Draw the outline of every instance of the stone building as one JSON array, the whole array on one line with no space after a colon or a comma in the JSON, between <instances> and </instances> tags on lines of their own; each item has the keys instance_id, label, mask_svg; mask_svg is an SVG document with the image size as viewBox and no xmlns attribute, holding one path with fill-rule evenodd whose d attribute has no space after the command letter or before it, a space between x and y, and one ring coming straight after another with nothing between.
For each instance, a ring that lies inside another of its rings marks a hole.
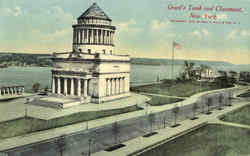
<instances>
[{"instance_id":1,"label":"stone building","mask_svg":"<svg viewBox=\"0 0 250 156\"><path fill-rule=\"evenodd\" d=\"M0 84L0 96L8 95L9 96L16 95L20 95L24 93L24 86L19 85L5 86L1 86Z\"/></svg>"},{"instance_id":2,"label":"stone building","mask_svg":"<svg viewBox=\"0 0 250 156\"><path fill-rule=\"evenodd\" d=\"M58 53L53 53L52 59L54 68L52 70L52 93L58 95L62 95L66 97L79 97L83 103L93 102L96 103L101 103L105 101L112 100L130 95L130 57L127 55L116 55L114 52L114 36L116 27L111 24L112 21L95 2L91 7L86 10L77 20L77 24L73 25L73 39L72 52Z\"/></svg>"}]
</instances>

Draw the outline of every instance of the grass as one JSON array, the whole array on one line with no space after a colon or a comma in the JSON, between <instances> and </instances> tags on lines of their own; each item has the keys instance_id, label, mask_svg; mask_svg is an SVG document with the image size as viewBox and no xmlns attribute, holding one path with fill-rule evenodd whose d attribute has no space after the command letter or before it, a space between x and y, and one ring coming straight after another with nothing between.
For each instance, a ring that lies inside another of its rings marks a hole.
<instances>
[{"instance_id":1,"label":"grass","mask_svg":"<svg viewBox=\"0 0 250 156\"><path fill-rule=\"evenodd\" d=\"M224 116L222 119L224 121L236 123L248 125L250 125L250 106L247 106L243 107L239 109Z\"/></svg>"},{"instance_id":2,"label":"grass","mask_svg":"<svg viewBox=\"0 0 250 156\"><path fill-rule=\"evenodd\" d=\"M159 96L150 96L151 98L151 100L147 102L151 105L154 106L159 106L168 104L175 103L181 101L183 101L183 99L171 98Z\"/></svg>"},{"instance_id":3,"label":"grass","mask_svg":"<svg viewBox=\"0 0 250 156\"><path fill-rule=\"evenodd\" d=\"M34 132L39 131L45 130L53 128L60 127L77 123L96 119L115 115L131 112L135 111L140 110L140 108L136 106L130 106L130 107L119 109L101 111L85 112L81 112L66 116L49 120L48 121L39 119L32 118L30 117L13 120L0 123L0 139L3 139L11 137L18 136Z\"/></svg>"},{"instance_id":4,"label":"grass","mask_svg":"<svg viewBox=\"0 0 250 156\"><path fill-rule=\"evenodd\" d=\"M245 98L250 97L250 92L246 92L248 93L244 93L237 96L239 97L241 97Z\"/></svg>"},{"instance_id":5,"label":"grass","mask_svg":"<svg viewBox=\"0 0 250 156\"><path fill-rule=\"evenodd\" d=\"M227 126L221 125L208 125L179 138L173 140L156 148L146 152L139 156L244 156L250 154L250 147L249 149L250 141L250 130L241 128Z\"/></svg>"},{"instance_id":6,"label":"grass","mask_svg":"<svg viewBox=\"0 0 250 156\"><path fill-rule=\"evenodd\" d=\"M172 96L187 97L200 92L218 89L220 89L222 88L218 85L212 82L206 82L188 81L171 81L173 82L168 81L160 84L155 84L142 86L132 87L131 90L135 92L143 92L159 94Z\"/></svg>"}]
</instances>

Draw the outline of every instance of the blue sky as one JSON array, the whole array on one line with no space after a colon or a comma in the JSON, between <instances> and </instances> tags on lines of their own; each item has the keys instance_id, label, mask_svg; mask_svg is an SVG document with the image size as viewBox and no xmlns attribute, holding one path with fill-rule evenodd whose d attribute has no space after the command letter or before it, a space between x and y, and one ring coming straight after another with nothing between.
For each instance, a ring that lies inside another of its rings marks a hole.
<instances>
[{"instance_id":1,"label":"blue sky","mask_svg":"<svg viewBox=\"0 0 250 156\"><path fill-rule=\"evenodd\" d=\"M72 24L76 22L76 18L82 14L94 1L109 15L117 29L115 37L116 51L117 54L129 54L133 57L166 58L171 58L171 50L172 42L175 41L182 45L182 49L175 51L175 59L190 59L211 60L226 61L238 64L246 64L250 63L250 18L249 14L250 8L250 0L160 0L156 1L150 0L95 0L73 0L75 1L63 0L0 0L0 51L35 53L49 53L63 51L70 51L72 42ZM190 20L190 12L202 16L206 13L210 15L217 14L217 21L229 21L240 22L240 24L206 24L174 23L169 21L173 19ZM243 8L242 12L189 11L178 11L168 10L169 4L176 6L183 5L188 7L190 4L194 6L212 7L220 5L226 8Z\"/></svg>"}]
</instances>

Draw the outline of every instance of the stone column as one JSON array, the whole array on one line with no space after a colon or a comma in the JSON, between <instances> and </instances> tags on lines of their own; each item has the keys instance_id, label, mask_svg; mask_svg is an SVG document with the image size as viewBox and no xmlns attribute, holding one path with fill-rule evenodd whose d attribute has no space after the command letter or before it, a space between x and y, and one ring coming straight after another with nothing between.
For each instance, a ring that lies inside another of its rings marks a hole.
<instances>
[{"instance_id":1,"label":"stone column","mask_svg":"<svg viewBox=\"0 0 250 156\"><path fill-rule=\"evenodd\" d=\"M83 30L81 28L80 33L80 44L84 43L83 42Z\"/></svg>"},{"instance_id":2,"label":"stone column","mask_svg":"<svg viewBox=\"0 0 250 156\"><path fill-rule=\"evenodd\" d=\"M71 78L71 95L74 96L74 78Z\"/></svg>"},{"instance_id":3,"label":"stone column","mask_svg":"<svg viewBox=\"0 0 250 156\"><path fill-rule=\"evenodd\" d=\"M112 94L115 95L116 94L115 90L116 86L115 81L115 77L112 82Z\"/></svg>"},{"instance_id":4,"label":"stone column","mask_svg":"<svg viewBox=\"0 0 250 156\"><path fill-rule=\"evenodd\" d=\"M97 41L97 29L95 29L93 30L94 38L94 42L96 45Z\"/></svg>"},{"instance_id":5,"label":"stone column","mask_svg":"<svg viewBox=\"0 0 250 156\"><path fill-rule=\"evenodd\" d=\"M116 94L119 94L119 78L116 78Z\"/></svg>"},{"instance_id":6,"label":"stone column","mask_svg":"<svg viewBox=\"0 0 250 156\"><path fill-rule=\"evenodd\" d=\"M103 44L103 30L101 28L100 33L100 44Z\"/></svg>"},{"instance_id":7,"label":"stone column","mask_svg":"<svg viewBox=\"0 0 250 156\"><path fill-rule=\"evenodd\" d=\"M78 82L78 96L81 96L81 79L79 77Z\"/></svg>"},{"instance_id":8,"label":"stone column","mask_svg":"<svg viewBox=\"0 0 250 156\"><path fill-rule=\"evenodd\" d=\"M86 29L86 31L87 37L86 35L87 39L86 37L86 43L89 43L89 29Z\"/></svg>"},{"instance_id":9,"label":"stone column","mask_svg":"<svg viewBox=\"0 0 250 156\"><path fill-rule=\"evenodd\" d=\"M22 89L22 95L24 92L24 86Z\"/></svg>"},{"instance_id":10,"label":"stone column","mask_svg":"<svg viewBox=\"0 0 250 156\"><path fill-rule=\"evenodd\" d=\"M105 39L105 35L106 31L104 29L103 32L103 44L106 44Z\"/></svg>"},{"instance_id":11,"label":"stone column","mask_svg":"<svg viewBox=\"0 0 250 156\"><path fill-rule=\"evenodd\" d=\"M121 80L121 91L123 94L124 90L124 77L122 77Z\"/></svg>"},{"instance_id":12,"label":"stone column","mask_svg":"<svg viewBox=\"0 0 250 156\"><path fill-rule=\"evenodd\" d=\"M2 94L2 90L0 88L0 97Z\"/></svg>"},{"instance_id":13,"label":"stone column","mask_svg":"<svg viewBox=\"0 0 250 156\"><path fill-rule=\"evenodd\" d=\"M96 29L96 43L99 44L99 29Z\"/></svg>"},{"instance_id":14,"label":"stone column","mask_svg":"<svg viewBox=\"0 0 250 156\"><path fill-rule=\"evenodd\" d=\"M109 79L106 79L106 94L104 95L109 96Z\"/></svg>"},{"instance_id":15,"label":"stone column","mask_svg":"<svg viewBox=\"0 0 250 156\"><path fill-rule=\"evenodd\" d=\"M110 79L107 79L107 96L110 96Z\"/></svg>"},{"instance_id":16,"label":"stone column","mask_svg":"<svg viewBox=\"0 0 250 156\"><path fill-rule=\"evenodd\" d=\"M53 75L52 80L52 93L55 94L55 77Z\"/></svg>"},{"instance_id":17,"label":"stone column","mask_svg":"<svg viewBox=\"0 0 250 156\"><path fill-rule=\"evenodd\" d=\"M126 92L126 78L124 76L123 81L123 92Z\"/></svg>"},{"instance_id":18,"label":"stone column","mask_svg":"<svg viewBox=\"0 0 250 156\"><path fill-rule=\"evenodd\" d=\"M91 33L91 43L94 43L94 30L92 28Z\"/></svg>"},{"instance_id":19,"label":"stone column","mask_svg":"<svg viewBox=\"0 0 250 156\"><path fill-rule=\"evenodd\" d=\"M111 35L111 44L113 44L113 34L114 34L112 30Z\"/></svg>"},{"instance_id":20,"label":"stone column","mask_svg":"<svg viewBox=\"0 0 250 156\"><path fill-rule=\"evenodd\" d=\"M68 92L68 90L67 85L68 87L67 83L67 79L68 78L64 77L64 95L66 96Z\"/></svg>"},{"instance_id":21,"label":"stone column","mask_svg":"<svg viewBox=\"0 0 250 156\"><path fill-rule=\"evenodd\" d=\"M87 94L87 81L89 80L85 79L84 80L84 97L85 97L89 96Z\"/></svg>"},{"instance_id":22,"label":"stone column","mask_svg":"<svg viewBox=\"0 0 250 156\"><path fill-rule=\"evenodd\" d=\"M83 43L87 43L87 34L86 29L83 29L84 37L83 35L84 40L83 38Z\"/></svg>"},{"instance_id":23,"label":"stone column","mask_svg":"<svg viewBox=\"0 0 250 156\"><path fill-rule=\"evenodd\" d=\"M107 34L108 39L107 37L108 41L108 44L110 44L110 31L108 31L108 36Z\"/></svg>"},{"instance_id":24,"label":"stone column","mask_svg":"<svg viewBox=\"0 0 250 156\"><path fill-rule=\"evenodd\" d=\"M79 44L79 32L77 28L76 33L76 44Z\"/></svg>"},{"instance_id":25,"label":"stone column","mask_svg":"<svg viewBox=\"0 0 250 156\"><path fill-rule=\"evenodd\" d=\"M118 78L118 92L120 95L121 91L121 84L120 81L121 83L121 78Z\"/></svg>"},{"instance_id":26,"label":"stone column","mask_svg":"<svg viewBox=\"0 0 250 156\"><path fill-rule=\"evenodd\" d=\"M59 92L56 94L61 94L61 82L60 84L61 80L60 82L61 78L59 76L58 78L58 88L57 92Z\"/></svg>"}]
</instances>

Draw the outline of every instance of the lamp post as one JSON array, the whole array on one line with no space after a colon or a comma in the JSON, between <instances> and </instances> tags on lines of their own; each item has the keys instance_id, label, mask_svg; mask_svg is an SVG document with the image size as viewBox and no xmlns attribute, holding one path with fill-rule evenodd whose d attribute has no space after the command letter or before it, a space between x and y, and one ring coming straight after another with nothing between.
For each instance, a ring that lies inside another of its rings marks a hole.
<instances>
[{"instance_id":1,"label":"lamp post","mask_svg":"<svg viewBox=\"0 0 250 156\"><path fill-rule=\"evenodd\" d=\"M89 147L88 152L88 156L92 155L91 154L91 147L92 139L89 139L88 141Z\"/></svg>"}]
</instances>

